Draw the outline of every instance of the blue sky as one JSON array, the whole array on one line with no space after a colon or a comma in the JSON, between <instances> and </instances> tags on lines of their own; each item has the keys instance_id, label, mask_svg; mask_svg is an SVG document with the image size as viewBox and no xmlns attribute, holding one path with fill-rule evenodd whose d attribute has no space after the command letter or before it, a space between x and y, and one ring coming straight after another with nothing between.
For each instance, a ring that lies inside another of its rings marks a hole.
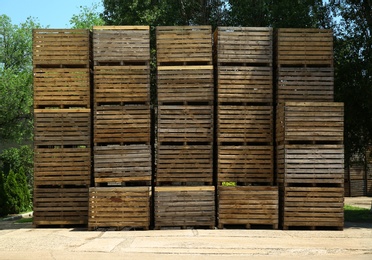
<instances>
[{"instance_id":1,"label":"blue sky","mask_svg":"<svg viewBox=\"0 0 372 260\"><path fill-rule=\"evenodd\" d=\"M57 0L59 1L51 0L0 0L0 15L4 14L10 17L13 24L19 24L25 21L29 16L36 18L39 23L44 27L49 25L50 28L69 28L70 26L69 21L74 14L78 14L80 11L80 6L90 6L94 3L103 3L101 0ZM102 5L100 11L103 9Z\"/></svg>"}]
</instances>

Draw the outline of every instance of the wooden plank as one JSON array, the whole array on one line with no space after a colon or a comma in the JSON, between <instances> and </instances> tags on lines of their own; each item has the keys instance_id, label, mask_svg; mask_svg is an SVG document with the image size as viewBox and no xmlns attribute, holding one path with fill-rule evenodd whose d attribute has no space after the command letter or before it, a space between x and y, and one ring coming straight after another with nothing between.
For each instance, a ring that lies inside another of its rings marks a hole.
<instances>
[{"instance_id":1,"label":"wooden plank","mask_svg":"<svg viewBox=\"0 0 372 260\"><path fill-rule=\"evenodd\" d=\"M105 106L99 106L95 107L94 122L94 143L119 143L123 142L134 143L149 143L150 139L150 109L149 105L126 105L122 106L118 105L109 105Z\"/></svg>"},{"instance_id":2,"label":"wooden plank","mask_svg":"<svg viewBox=\"0 0 372 260\"><path fill-rule=\"evenodd\" d=\"M42 185L90 185L91 177L91 155L90 148L34 148L34 184L36 187Z\"/></svg>"},{"instance_id":3,"label":"wooden plank","mask_svg":"<svg viewBox=\"0 0 372 260\"><path fill-rule=\"evenodd\" d=\"M211 102L214 98L213 66L207 65L203 66L158 66L157 81L158 102L175 102L179 101L200 102Z\"/></svg>"},{"instance_id":4,"label":"wooden plank","mask_svg":"<svg viewBox=\"0 0 372 260\"><path fill-rule=\"evenodd\" d=\"M44 188L34 187L33 208L34 225L86 225L88 222L88 188Z\"/></svg>"},{"instance_id":5,"label":"wooden plank","mask_svg":"<svg viewBox=\"0 0 372 260\"><path fill-rule=\"evenodd\" d=\"M344 188L326 187L284 187L281 191L281 196L282 200L281 207L281 213L282 225L285 229L289 227L307 226L312 227L338 227L342 229L344 223L343 202Z\"/></svg>"},{"instance_id":6,"label":"wooden plank","mask_svg":"<svg viewBox=\"0 0 372 260\"><path fill-rule=\"evenodd\" d=\"M343 186L344 178L344 145L325 145L321 144L311 145L306 144L292 145L277 145L277 182L287 185L288 184L318 184L331 185L335 184Z\"/></svg>"},{"instance_id":7,"label":"wooden plank","mask_svg":"<svg viewBox=\"0 0 372 260\"><path fill-rule=\"evenodd\" d=\"M99 146L94 146L94 183L117 182L147 181L151 181L151 147L147 144L134 144L132 145L121 145Z\"/></svg>"},{"instance_id":8,"label":"wooden plank","mask_svg":"<svg viewBox=\"0 0 372 260\"><path fill-rule=\"evenodd\" d=\"M155 228L168 227L195 227L202 226L215 227L215 190L214 186L200 186L198 187L155 187L154 195L155 197Z\"/></svg>"},{"instance_id":9,"label":"wooden plank","mask_svg":"<svg viewBox=\"0 0 372 260\"><path fill-rule=\"evenodd\" d=\"M90 107L90 73L89 68L34 68L34 75L33 79L34 85L34 106L35 108L51 106L67 106L71 107L76 106L82 106L88 108Z\"/></svg>"},{"instance_id":10,"label":"wooden plank","mask_svg":"<svg viewBox=\"0 0 372 260\"><path fill-rule=\"evenodd\" d=\"M218 211L219 227L221 228L225 225L243 224L248 227L251 225L272 225L274 229L278 229L279 217L279 212L278 187L274 186L236 186L234 187L218 186Z\"/></svg>"},{"instance_id":11,"label":"wooden plank","mask_svg":"<svg viewBox=\"0 0 372 260\"><path fill-rule=\"evenodd\" d=\"M72 65L81 66L87 68L89 67L90 57L91 36L89 30L65 29L33 29L33 62L34 66L41 65Z\"/></svg>"},{"instance_id":12,"label":"wooden plank","mask_svg":"<svg viewBox=\"0 0 372 260\"><path fill-rule=\"evenodd\" d=\"M164 145L160 144L157 148L157 165L156 182L202 182L213 183L213 150L211 144L207 145Z\"/></svg>"},{"instance_id":13,"label":"wooden plank","mask_svg":"<svg viewBox=\"0 0 372 260\"><path fill-rule=\"evenodd\" d=\"M330 142L336 142L343 143L344 133L344 107L343 103L335 102L285 102L277 106L276 135L276 139L278 143L282 143L294 141L297 142L311 141Z\"/></svg>"},{"instance_id":14,"label":"wooden plank","mask_svg":"<svg viewBox=\"0 0 372 260\"><path fill-rule=\"evenodd\" d=\"M34 145L39 146L79 146L90 147L90 135L91 131L90 114L90 109L34 109Z\"/></svg>"},{"instance_id":15,"label":"wooden plank","mask_svg":"<svg viewBox=\"0 0 372 260\"><path fill-rule=\"evenodd\" d=\"M351 179L350 182L350 195L351 197L355 197L366 196L367 195L365 191L366 185L366 180L364 179Z\"/></svg>"},{"instance_id":16,"label":"wooden plank","mask_svg":"<svg viewBox=\"0 0 372 260\"><path fill-rule=\"evenodd\" d=\"M150 209L151 187L96 187L94 188L89 188L89 216L88 227L90 230L102 227L109 227L124 228L124 227L149 229L150 221Z\"/></svg>"},{"instance_id":17,"label":"wooden plank","mask_svg":"<svg viewBox=\"0 0 372 260\"><path fill-rule=\"evenodd\" d=\"M217 113L218 122L217 125L217 134L218 142L250 142L273 143L273 107L264 105L263 106L249 105L219 105Z\"/></svg>"},{"instance_id":18,"label":"wooden plank","mask_svg":"<svg viewBox=\"0 0 372 260\"><path fill-rule=\"evenodd\" d=\"M150 32L149 27L103 27L93 27L93 44L94 62L106 62L137 61L150 62Z\"/></svg>"},{"instance_id":19,"label":"wooden plank","mask_svg":"<svg viewBox=\"0 0 372 260\"><path fill-rule=\"evenodd\" d=\"M272 55L273 51L273 29L266 27L218 27L215 32L214 43L216 47L217 63L247 63L270 64L271 67L273 59Z\"/></svg>"},{"instance_id":20,"label":"wooden plank","mask_svg":"<svg viewBox=\"0 0 372 260\"><path fill-rule=\"evenodd\" d=\"M137 66L94 66L94 101L95 105L103 103L118 102L150 102L150 69L149 65Z\"/></svg>"},{"instance_id":21,"label":"wooden plank","mask_svg":"<svg viewBox=\"0 0 372 260\"><path fill-rule=\"evenodd\" d=\"M254 146L250 145L234 146L226 146L218 145L218 170L217 179L219 183L224 182L260 183L273 183L274 177L274 154L272 145L266 146Z\"/></svg>"},{"instance_id":22,"label":"wooden plank","mask_svg":"<svg viewBox=\"0 0 372 260\"><path fill-rule=\"evenodd\" d=\"M333 66L333 33L331 29L300 29L281 28L277 30L277 58L277 63L279 66L284 65L312 65Z\"/></svg>"},{"instance_id":23,"label":"wooden plank","mask_svg":"<svg viewBox=\"0 0 372 260\"><path fill-rule=\"evenodd\" d=\"M213 105L158 105L158 142L213 142Z\"/></svg>"},{"instance_id":24,"label":"wooden plank","mask_svg":"<svg viewBox=\"0 0 372 260\"><path fill-rule=\"evenodd\" d=\"M217 66L217 92L218 102L254 102L273 103L273 91L272 68L268 66L264 67L250 66Z\"/></svg>"},{"instance_id":25,"label":"wooden plank","mask_svg":"<svg viewBox=\"0 0 372 260\"><path fill-rule=\"evenodd\" d=\"M158 26L156 30L157 62L159 66L163 63L172 63L195 62L203 62L210 65L212 61L212 49L211 26Z\"/></svg>"},{"instance_id":26,"label":"wooden plank","mask_svg":"<svg viewBox=\"0 0 372 260\"><path fill-rule=\"evenodd\" d=\"M334 69L325 67L313 68L279 67L277 73L277 103L292 101L303 101L326 102L332 102L334 98Z\"/></svg>"}]
</instances>

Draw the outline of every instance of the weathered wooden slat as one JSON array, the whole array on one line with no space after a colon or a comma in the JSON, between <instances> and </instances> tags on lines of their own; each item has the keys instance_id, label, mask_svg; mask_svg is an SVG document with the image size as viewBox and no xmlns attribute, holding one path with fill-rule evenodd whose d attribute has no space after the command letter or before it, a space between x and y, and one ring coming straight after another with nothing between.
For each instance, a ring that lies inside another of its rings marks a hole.
<instances>
[{"instance_id":1,"label":"weathered wooden slat","mask_svg":"<svg viewBox=\"0 0 372 260\"><path fill-rule=\"evenodd\" d=\"M158 142L213 142L213 105L159 105L158 110Z\"/></svg>"},{"instance_id":2,"label":"weathered wooden slat","mask_svg":"<svg viewBox=\"0 0 372 260\"><path fill-rule=\"evenodd\" d=\"M329 29L300 29L302 30L287 28L281 28L277 30L277 51L276 49L277 57L277 62L278 66L287 65L312 65L333 66L333 32Z\"/></svg>"},{"instance_id":3,"label":"weathered wooden slat","mask_svg":"<svg viewBox=\"0 0 372 260\"><path fill-rule=\"evenodd\" d=\"M138 61L149 62L150 60L150 30L149 26L125 27L104 27L100 26L98 27L93 27L93 44L94 62L96 63L107 62Z\"/></svg>"},{"instance_id":4,"label":"weathered wooden slat","mask_svg":"<svg viewBox=\"0 0 372 260\"><path fill-rule=\"evenodd\" d=\"M286 144L277 146L277 182L285 185L290 184L318 184L331 185L336 184L342 186L344 181L344 149L343 145L325 145L321 144L311 145L307 144L291 145Z\"/></svg>"},{"instance_id":5,"label":"weathered wooden slat","mask_svg":"<svg viewBox=\"0 0 372 260\"><path fill-rule=\"evenodd\" d=\"M149 105L126 105L122 106L118 105L109 105L105 106L99 106L95 107L94 122L94 143L119 143L123 142L134 143L138 142L147 143L150 141L150 109Z\"/></svg>"},{"instance_id":6,"label":"weathered wooden slat","mask_svg":"<svg viewBox=\"0 0 372 260\"><path fill-rule=\"evenodd\" d=\"M272 145L266 146L253 146L249 145L235 146L226 146L218 145L218 172L217 179L219 183L224 182L262 183L273 183L274 177L273 172L274 164L273 147Z\"/></svg>"},{"instance_id":7,"label":"weathered wooden slat","mask_svg":"<svg viewBox=\"0 0 372 260\"><path fill-rule=\"evenodd\" d=\"M211 64L212 60L212 47L211 26L158 26L156 29L157 61L158 65L165 63L201 62L208 64Z\"/></svg>"},{"instance_id":8,"label":"weathered wooden slat","mask_svg":"<svg viewBox=\"0 0 372 260\"><path fill-rule=\"evenodd\" d=\"M81 188L77 187L73 188L43 188L35 187L33 201L33 215L34 219L33 224L37 226L42 225L84 225L88 223L88 188Z\"/></svg>"},{"instance_id":9,"label":"weathered wooden slat","mask_svg":"<svg viewBox=\"0 0 372 260\"><path fill-rule=\"evenodd\" d=\"M179 101L198 102L212 102L214 98L213 66L209 65L201 66L193 66L158 66L157 79L157 84L158 102L175 102Z\"/></svg>"},{"instance_id":10,"label":"weathered wooden slat","mask_svg":"<svg viewBox=\"0 0 372 260\"><path fill-rule=\"evenodd\" d=\"M273 28L263 27L218 27L214 33L214 40L217 63L249 63L251 64L255 63L272 65L273 32Z\"/></svg>"},{"instance_id":11,"label":"weathered wooden slat","mask_svg":"<svg viewBox=\"0 0 372 260\"><path fill-rule=\"evenodd\" d=\"M155 197L155 228L168 227L192 227L207 226L211 228L215 226L215 190L214 186L202 186L188 187L185 186L181 187L155 187L154 195Z\"/></svg>"},{"instance_id":12,"label":"weathered wooden slat","mask_svg":"<svg viewBox=\"0 0 372 260\"><path fill-rule=\"evenodd\" d=\"M90 147L90 133L91 129L90 116L90 109L34 109L34 145L39 146L81 146Z\"/></svg>"},{"instance_id":13,"label":"weathered wooden slat","mask_svg":"<svg viewBox=\"0 0 372 260\"><path fill-rule=\"evenodd\" d=\"M135 144L131 145L121 145L99 146L94 146L94 183L119 182L146 181L151 181L151 150L150 145L144 144Z\"/></svg>"},{"instance_id":14,"label":"weathered wooden slat","mask_svg":"<svg viewBox=\"0 0 372 260\"><path fill-rule=\"evenodd\" d=\"M277 94L276 98L278 103L293 101L303 101L326 102L332 102L334 98L334 69L325 67L313 68L279 67L277 73Z\"/></svg>"},{"instance_id":15,"label":"weathered wooden slat","mask_svg":"<svg viewBox=\"0 0 372 260\"><path fill-rule=\"evenodd\" d=\"M217 134L218 142L256 142L273 143L273 106L233 105L219 105L217 113L218 122L217 125Z\"/></svg>"},{"instance_id":16,"label":"weathered wooden slat","mask_svg":"<svg viewBox=\"0 0 372 260\"><path fill-rule=\"evenodd\" d=\"M95 105L103 103L118 102L150 102L150 69L149 65L143 65L141 66L94 66L94 101Z\"/></svg>"},{"instance_id":17,"label":"weathered wooden slat","mask_svg":"<svg viewBox=\"0 0 372 260\"><path fill-rule=\"evenodd\" d=\"M343 143L344 129L344 108L343 103L335 102L285 102L277 106L276 137L277 143L308 141L335 142Z\"/></svg>"},{"instance_id":18,"label":"weathered wooden slat","mask_svg":"<svg viewBox=\"0 0 372 260\"><path fill-rule=\"evenodd\" d=\"M279 217L279 208L278 187L274 186L238 186L232 187L218 186L218 210L219 228L223 228L224 225L244 224L248 227L251 225L272 225L274 229L278 229Z\"/></svg>"},{"instance_id":19,"label":"weathered wooden slat","mask_svg":"<svg viewBox=\"0 0 372 260\"><path fill-rule=\"evenodd\" d=\"M280 196L282 201L281 204L281 223L284 229L301 226L306 227L325 227L342 229L344 225L343 202L344 188L328 187L282 187Z\"/></svg>"},{"instance_id":20,"label":"weathered wooden slat","mask_svg":"<svg viewBox=\"0 0 372 260\"><path fill-rule=\"evenodd\" d=\"M254 102L273 103L273 91L272 68L270 67L236 66L218 66L217 71L217 90L218 102Z\"/></svg>"},{"instance_id":21,"label":"weathered wooden slat","mask_svg":"<svg viewBox=\"0 0 372 260\"><path fill-rule=\"evenodd\" d=\"M213 150L211 144L207 145L164 145L160 144L157 148L157 166L156 181L157 183L164 182L202 182L213 183Z\"/></svg>"},{"instance_id":22,"label":"weathered wooden slat","mask_svg":"<svg viewBox=\"0 0 372 260\"><path fill-rule=\"evenodd\" d=\"M142 228L146 230L149 229L150 221L150 209L151 187L96 187L94 188L89 188L89 215L88 228L91 230L102 227L131 228Z\"/></svg>"},{"instance_id":23,"label":"weathered wooden slat","mask_svg":"<svg viewBox=\"0 0 372 260\"><path fill-rule=\"evenodd\" d=\"M74 65L88 68L91 57L90 53L91 39L90 30L62 29L33 29L33 62L34 66L49 65Z\"/></svg>"}]
</instances>

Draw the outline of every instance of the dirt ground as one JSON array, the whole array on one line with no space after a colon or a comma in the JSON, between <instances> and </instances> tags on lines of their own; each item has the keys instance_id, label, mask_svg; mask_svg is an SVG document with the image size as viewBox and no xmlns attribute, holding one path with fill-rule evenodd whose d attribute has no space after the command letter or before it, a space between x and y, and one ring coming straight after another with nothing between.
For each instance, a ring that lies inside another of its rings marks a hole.
<instances>
[{"instance_id":1,"label":"dirt ground","mask_svg":"<svg viewBox=\"0 0 372 260\"><path fill-rule=\"evenodd\" d=\"M83 229L59 228L33 228L31 223L17 224L13 221L0 221L0 259L111 259L224 259L232 257L236 259L361 259L372 259L372 224L358 223L345 223L344 231L299 231L291 230L287 231L279 230L243 230L233 229L211 230L194 229L182 230L130 231L87 231ZM361 199L362 204L368 204L372 198ZM344 203L349 204L353 203L346 198ZM360 201L354 205L360 205Z\"/></svg>"}]
</instances>

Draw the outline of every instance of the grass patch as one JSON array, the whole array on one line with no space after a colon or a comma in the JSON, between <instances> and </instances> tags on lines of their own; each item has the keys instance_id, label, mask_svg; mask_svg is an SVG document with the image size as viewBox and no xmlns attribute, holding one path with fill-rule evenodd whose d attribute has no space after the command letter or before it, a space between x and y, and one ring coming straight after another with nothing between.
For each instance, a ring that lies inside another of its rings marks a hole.
<instances>
[{"instance_id":1,"label":"grass patch","mask_svg":"<svg viewBox=\"0 0 372 260\"><path fill-rule=\"evenodd\" d=\"M31 222L32 223L33 222L33 218L22 218L18 220L14 223L30 223Z\"/></svg>"},{"instance_id":2,"label":"grass patch","mask_svg":"<svg viewBox=\"0 0 372 260\"><path fill-rule=\"evenodd\" d=\"M358 207L347 205L345 205L344 208L344 220L348 222L355 222L372 223L372 212L368 209Z\"/></svg>"}]
</instances>

